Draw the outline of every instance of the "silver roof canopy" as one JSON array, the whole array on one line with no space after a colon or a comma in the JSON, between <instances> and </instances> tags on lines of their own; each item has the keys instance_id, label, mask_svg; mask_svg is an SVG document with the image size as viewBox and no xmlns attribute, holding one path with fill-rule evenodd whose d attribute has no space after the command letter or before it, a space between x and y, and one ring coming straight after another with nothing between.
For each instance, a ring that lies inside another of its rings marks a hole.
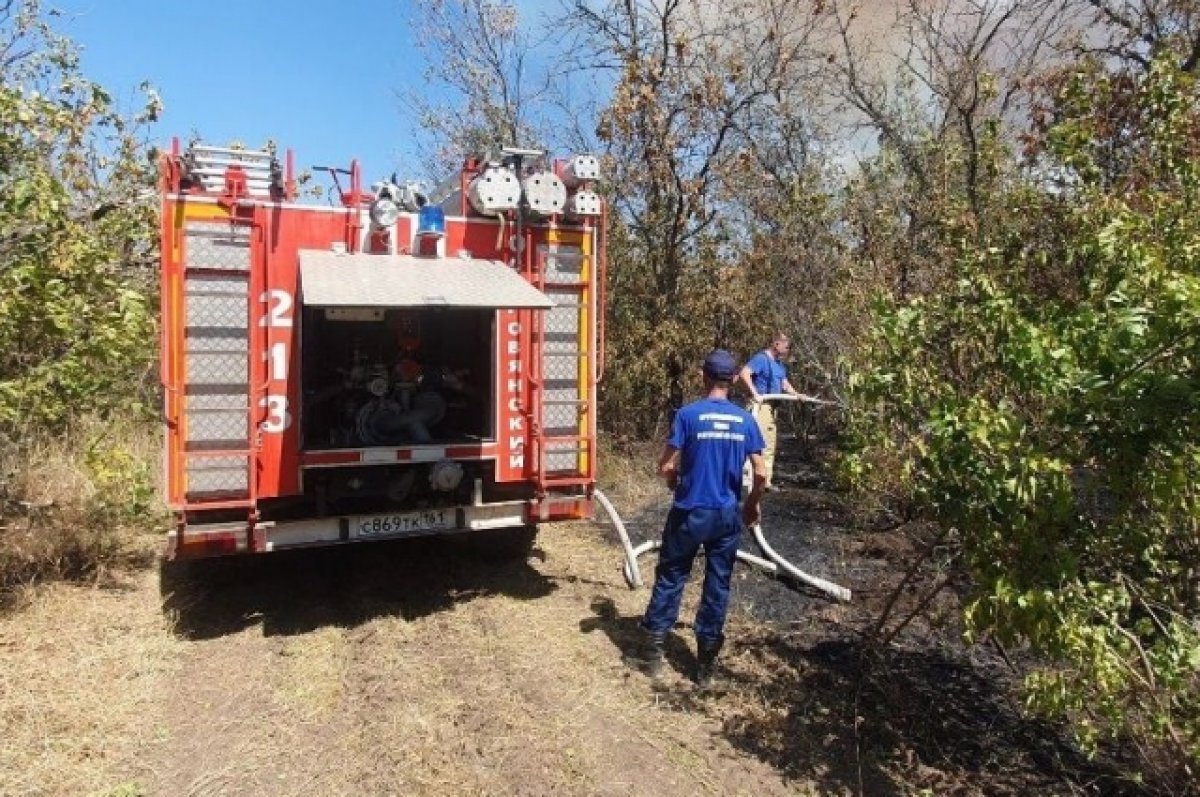
<instances>
[{"instance_id":1,"label":"silver roof canopy","mask_svg":"<svg viewBox=\"0 0 1200 797\"><path fill-rule=\"evenodd\" d=\"M409 255L345 254L321 250L300 250L302 303L317 307L462 307L485 308L549 308L554 305L549 298L509 267L498 261L468 258L428 258Z\"/></svg>"}]
</instances>

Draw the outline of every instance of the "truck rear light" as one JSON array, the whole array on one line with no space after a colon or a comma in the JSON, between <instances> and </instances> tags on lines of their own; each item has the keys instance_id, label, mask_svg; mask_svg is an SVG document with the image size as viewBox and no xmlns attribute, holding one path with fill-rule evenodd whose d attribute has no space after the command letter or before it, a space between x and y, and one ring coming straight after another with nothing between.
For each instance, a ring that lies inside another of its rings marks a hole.
<instances>
[{"instance_id":1,"label":"truck rear light","mask_svg":"<svg viewBox=\"0 0 1200 797\"><path fill-rule=\"evenodd\" d=\"M168 559L193 559L235 554L245 549L246 532L241 530L216 531L210 530L182 530L176 532L168 547Z\"/></svg>"}]
</instances>

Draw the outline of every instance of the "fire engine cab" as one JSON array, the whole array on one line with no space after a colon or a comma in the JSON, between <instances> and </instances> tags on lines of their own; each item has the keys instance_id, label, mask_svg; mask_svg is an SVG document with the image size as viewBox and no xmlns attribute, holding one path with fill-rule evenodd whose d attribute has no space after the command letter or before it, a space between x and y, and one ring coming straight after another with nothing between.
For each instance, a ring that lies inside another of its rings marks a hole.
<instances>
[{"instance_id":1,"label":"fire engine cab","mask_svg":"<svg viewBox=\"0 0 1200 797\"><path fill-rule=\"evenodd\" d=\"M532 535L538 522L591 517L596 474L596 389L603 370L604 201L594 190L600 163L591 155L551 161L541 152L507 148L494 158L469 158L458 177L427 193L420 184L383 180L364 189L359 165L326 169L334 184L326 203L299 201L293 154L196 145L182 148L177 140L160 162L162 302L161 376L164 390L166 497L176 519L167 544L167 558L190 558L463 531Z\"/></svg>"}]
</instances>

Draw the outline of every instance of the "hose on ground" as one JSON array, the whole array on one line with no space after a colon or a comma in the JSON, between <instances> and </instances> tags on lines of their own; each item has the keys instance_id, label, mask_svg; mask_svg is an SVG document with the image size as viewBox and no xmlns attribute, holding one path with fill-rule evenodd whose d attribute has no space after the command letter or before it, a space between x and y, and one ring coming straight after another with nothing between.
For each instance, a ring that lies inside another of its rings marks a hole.
<instances>
[{"instance_id":1,"label":"hose on ground","mask_svg":"<svg viewBox=\"0 0 1200 797\"><path fill-rule=\"evenodd\" d=\"M767 542L767 538L763 536L761 523L756 523L750 528L759 547L767 555L766 559L738 550L738 560L776 575L781 573L817 589L833 598L848 602L851 598L850 590L805 572L777 553ZM637 566L637 558L650 551L659 550L662 545L662 540L648 540L636 547L626 547L624 571L625 581L632 590L642 585L642 572ZM619 526L618 532L622 537L622 544L629 545L629 535L625 533L624 526Z\"/></svg>"},{"instance_id":2,"label":"hose on ground","mask_svg":"<svg viewBox=\"0 0 1200 797\"><path fill-rule=\"evenodd\" d=\"M616 529L626 556L625 566L626 580L631 589L638 589L643 583L637 561L637 554L633 547L624 524L612 503L600 489L596 489L593 494L596 499L605 510Z\"/></svg>"},{"instance_id":3,"label":"hose on ground","mask_svg":"<svg viewBox=\"0 0 1200 797\"><path fill-rule=\"evenodd\" d=\"M851 601L851 591L824 579L808 574L796 567L776 553L767 542L763 533L761 524L754 524L752 531L758 544L769 560L773 561L781 570L794 578L815 588L839 600L847 602Z\"/></svg>"},{"instance_id":4,"label":"hose on ground","mask_svg":"<svg viewBox=\"0 0 1200 797\"><path fill-rule=\"evenodd\" d=\"M851 601L851 590L804 572L779 555L767 542L760 523L751 528L758 546L768 558L764 559L742 551L737 551L737 559L775 574L782 573L811 586L836 599L847 602ZM608 497L601 490L595 489L594 496L608 515L617 531L625 556L623 571L626 582L632 590L643 586L643 582L637 558L647 552L661 547L661 542L657 540L646 541L634 548L623 521Z\"/></svg>"},{"instance_id":5,"label":"hose on ground","mask_svg":"<svg viewBox=\"0 0 1200 797\"><path fill-rule=\"evenodd\" d=\"M737 559L746 563L760 568L769 573L775 574L779 570L774 563L744 551L738 550ZM642 543L632 550L636 558L647 552L660 549L662 545L661 540L651 540ZM627 561L623 569L626 582L632 586L632 572Z\"/></svg>"}]
</instances>

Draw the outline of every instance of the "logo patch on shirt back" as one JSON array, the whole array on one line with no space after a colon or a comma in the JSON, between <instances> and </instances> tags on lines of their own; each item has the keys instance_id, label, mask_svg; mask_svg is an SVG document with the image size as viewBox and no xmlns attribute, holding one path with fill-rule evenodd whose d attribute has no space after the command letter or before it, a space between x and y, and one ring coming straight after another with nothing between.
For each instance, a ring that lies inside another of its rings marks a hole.
<instances>
[{"instance_id":1,"label":"logo patch on shirt back","mask_svg":"<svg viewBox=\"0 0 1200 797\"><path fill-rule=\"evenodd\" d=\"M743 417L738 415L723 413L709 412L698 415L700 422L713 421L717 421L743 423Z\"/></svg>"}]
</instances>

